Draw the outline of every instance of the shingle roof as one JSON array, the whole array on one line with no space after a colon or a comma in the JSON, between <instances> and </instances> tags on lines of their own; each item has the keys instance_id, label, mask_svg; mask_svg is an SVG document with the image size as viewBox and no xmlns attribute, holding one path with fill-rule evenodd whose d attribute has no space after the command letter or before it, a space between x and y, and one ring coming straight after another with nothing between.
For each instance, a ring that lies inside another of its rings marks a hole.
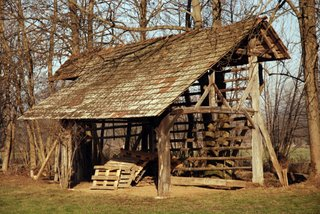
<instances>
[{"instance_id":1,"label":"shingle roof","mask_svg":"<svg viewBox=\"0 0 320 214\"><path fill-rule=\"evenodd\" d=\"M252 19L221 28L219 30L205 29L168 37L148 40L144 42L115 47L84 54L69 60L57 71L56 79L64 79L80 77L69 86L60 90L35 106L24 114L23 119L37 119L41 118L62 119L95 119L149 117L158 116L195 81L209 69L240 44L242 40L265 21L261 19Z\"/></svg>"}]
</instances>

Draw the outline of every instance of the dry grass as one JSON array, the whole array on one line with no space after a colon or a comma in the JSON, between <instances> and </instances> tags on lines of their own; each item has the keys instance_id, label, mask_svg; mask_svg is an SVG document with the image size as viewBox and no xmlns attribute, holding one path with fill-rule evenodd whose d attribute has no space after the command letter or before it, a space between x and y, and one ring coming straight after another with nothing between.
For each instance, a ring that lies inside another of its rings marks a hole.
<instances>
[{"instance_id":1,"label":"dry grass","mask_svg":"<svg viewBox=\"0 0 320 214\"><path fill-rule=\"evenodd\" d=\"M217 190L205 188L189 187L173 187L173 193L171 198L162 200L155 199L156 191L154 186L135 187L127 190L109 191L88 191L88 184L82 184L73 190L63 190L56 184L50 184L44 181L35 182L27 177L10 175L0 175L0 213L110 213L320 213L320 190L311 185L301 184L285 188L260 188L236 190Z\"/></svg>"}]
</instances>

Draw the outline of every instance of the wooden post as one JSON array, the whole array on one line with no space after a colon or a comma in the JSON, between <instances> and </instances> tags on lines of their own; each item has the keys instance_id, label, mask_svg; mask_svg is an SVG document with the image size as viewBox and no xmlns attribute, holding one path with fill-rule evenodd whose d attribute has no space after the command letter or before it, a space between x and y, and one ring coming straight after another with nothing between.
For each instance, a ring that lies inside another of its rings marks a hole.
<instances>
[{"instance_id":1,"label":"wooden post","mask_svg":"<svg viewBox=\"0 0 320 214\"><path fill-rule=\"evenodd\" d=\"M54 181L57 182L59 181L59 177L60 177L59 173L60 157L61 144L60 143L56 146L55 151L54 166Z\"/></svg>"},{"instance_id":2,"label":"wooden post","mask_svg":"<svg viewBox=\"0 0 320 214\"><path fill-rule=\"evenodd\" d=\"M263 185L264 180L263 175L263 150L262 139L260 131L258 128L254 128L256 129L252 129L252 171L253 175L252 178L252 182L257 183ZM255 124L258 124L258 112L260 111L259 102L260 95L259 88L259 82L258 75L254 74L258 73L258 69L257 56L250 56L249 59L249 77L253 83L252 89L250 93L251 94L252 102L252 107L255 112L252 119ZM254 44L254 42L255 41L251 42L252 48Z\"/></svg>"},{"instance_id":3,"label":"wooden post","mask_svg":"<svg viewBox=\"0 0 320 214\"><path fill-rule=\"evenodd\" d=\"M147 152L148 150L148 131L149 133L148 126L145 124L142 125L142 130L141 135L142 133L141 140L141 151L143 151Z\"/></svg>"},{"instance_id":4,"label":"wooden post","mask_svg":"<svg viewBox=\"0 0 320 214\"><path fill-rule=\"evenodd\" d=\"M170 115L168 115L161 121L159 125L156 129L158 136L158 187L157 198L166 198L170 195L169 194L171 179L171 166L170 147L171 149L170 140L170 130L176 120L180 115L181 114L173 115L173 119Z\"/></svg>"},{"instance_id":5,"label":"wooden post","mask_svg":"<svg viewBox=\"0 0 320 214\"><path fill-rule=\"evenodd\" d=\"M259 126L259 128L264 138L272 163L275 169L278 176L280 182L283 186L287 186L288 184L288 182L287 177L284 177L281 165L280 165L275 152L272 145L271 139L267 130L266 126L265 126L261 115L259 114L256 115L257 122L257 126Z\"/></svg>"},{"instance_id":6,"label":"wooden post","mask_svg":"<svg viewBox=\"0 0 320 214\"><path fill-rule=\"evenodd\" d=\"M128 150L126 151L130 150L130 146L131 132L132 124L133 123L129 122L127 124L127 133L125 141L125 150Z\"/></svg>"},{"instance_id":7,"label":"wooden post","mask_svg":"<svg viewBox=\"0 0 320 214\"><path fill-rule=\"evenodd\" d=\"M57 143L58 145L58 140L55 140L54 144L50 150L47 156L42 164L42 165L36 176L33 177L34 180L38 180L38 179L41 175L51 156L56 147Z\"/></svg>"}]
</instances>

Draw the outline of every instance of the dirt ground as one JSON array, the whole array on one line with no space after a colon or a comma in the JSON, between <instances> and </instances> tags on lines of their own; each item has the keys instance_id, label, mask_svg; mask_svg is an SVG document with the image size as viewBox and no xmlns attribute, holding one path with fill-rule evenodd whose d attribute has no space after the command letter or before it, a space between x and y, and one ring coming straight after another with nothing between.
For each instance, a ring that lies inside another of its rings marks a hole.
<instances>
[{"instance_id":1,"label":"dirt ground","mask_svg":"<svg viewBox=\"0 0 320 214\"><path fill-rule=\"evenodd\" d=\"M106 194L114 196L122 196L124 195L136 197L157 197L157 190L155 184L148 182L149 183L143 182L136 186L130 188L114 190L90 190L92 183L88 182L81 182L81 183L68 190L71 191L89 194ZM59 184L52 181L44 179L40 179L37 181L32 180L31 178L25 175L17 175L11 174L5 175L0 172L0 189L2 185L9 185L28 186L31 188L60 188ZM188 194L201 196L207 194L212 193L213 190L218 192L223 190L201 187L187 186L171 186L171 191L170 197L185 197L187 192Z\"/></svg>"},{"instance_id":2,"label":"dirt ground","mask_svg":"<svg viewBox=\"0 0 320 214\"><path fill-rule=\"evenodd\" d=\"M82 193L87 194L107 194L111 196L124 196L122 195L137 197L151 197L155 198L157 196L157 192L156 185L152 182L148 181L147 183L143 181L136 186L124 189L112 190L89 190L92 183L88 182L82 182L69 190L69 191ZM36 181L32 180L31 178L24 174L4 174L0 172L0 187L6 185L15 186L21 186L38 189L39 188L48 189L60 189L59 184L49 180L43 178ZM222 192L227 190L207 187L185 186L173 186L172 184L170 191L170 197L185 197L189 195L196 196L204 196L208 194L212 194L214 192ZM276 183L277 182L274 177L266 179L266 186L257 188L251 187L250 189L261 189L267 189L277 191L284 191L284 189L279 187ZM291 185L285 189L288 190L299 188L304 188L306 187L311 188L315 187L320 189L320 181L318 182L312 182L311 184L307 182L299 184ZM248 187L247 189L238 189L241 191L249 191Z\"/></svg>"},{"instance_id":3,"label":"dirt ground","mask_svg":"<svg viewBox=\"0 0 320 214\"><path fill-rule=\"evenodd\" d=\"M91 183L87 182L83 182L78 185L74 187L71 191L74 191L90 193L94 194L99 193L97 194L103 193L112 195L117 196L117 195L121 196L122 195L142 197L156 197L157 195L157 190L155 185L153 184L147 184L136 186L130 187L132 188L113 190L90 190ZM212 193L212 191L222 191L216 189L199 187L187 186L171 186L170 193L170 197L185 197L187 192L188 194L201 196L207 194Z\"/></svg>"}]
</instances>

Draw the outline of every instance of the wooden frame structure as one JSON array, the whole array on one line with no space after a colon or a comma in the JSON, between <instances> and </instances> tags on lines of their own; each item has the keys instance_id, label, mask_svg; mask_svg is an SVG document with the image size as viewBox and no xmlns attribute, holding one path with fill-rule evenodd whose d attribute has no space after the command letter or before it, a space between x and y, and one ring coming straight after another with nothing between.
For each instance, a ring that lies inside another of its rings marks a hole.
<instances>
[{"instance_id":1,"label":"wooden frame structure","mask_svg":"<svg viewBox=\"0 0 320 214\"><path fill-rule=\"evenodd\" d=\"M73 84L53 95L26 113L23 119L35 119L48 118L62 120L71 125L65 126L69 133L77 132L81 137L74 141L69 137L66 154L76 153L73 162L84 164L72 164L69 158L69 168L73 168L74 175L66 173L66 180L80 180L93 171L93 165L104 163L102 152L105 143L119 139L124 150L158 153L158 197L168 197L170 190L170 184L190 185L247 186L248 182L234 180L236 170L253 170L252 183L263 184L263 139L281 183L285 184L283 176L260 112L259 101L260 91L263 86L263 75L262 62L289 58L287 50L273 29L264 18L255 18L217 29L207 29L169 37L149 40L112 49L104 49L69 59L54 76L54 80L74 80ZM188 44L198 44L196 50ZM241 151L251 151L251 155L245 154Z\"/></svg>"}]
</instances>

